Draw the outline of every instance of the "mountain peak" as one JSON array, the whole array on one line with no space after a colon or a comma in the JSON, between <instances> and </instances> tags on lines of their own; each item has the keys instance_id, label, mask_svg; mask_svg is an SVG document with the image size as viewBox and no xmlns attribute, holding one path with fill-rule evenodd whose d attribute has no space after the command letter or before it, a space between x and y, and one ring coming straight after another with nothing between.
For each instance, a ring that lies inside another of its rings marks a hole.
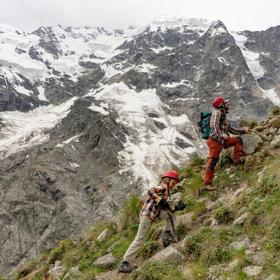
<instances>
[{"instance_id":1,"label":"mountain peak","mask_svg":"<svg viewBox=\"0 0 280 280\"><path fill-rule=\"evenodd\" d=\"M186 26L192 29L200 29L205 30L209 27L210 23L208 20L199 18L185 18L181 17L181 18L172 17L168 17L164 16L165 17L156 20L151 23L148 27L149 27L151 31L156 31L159 29L163 30L168 29L176 29L182 27L186 27Z\"/></svg>"},{"instance_id":2,"label":"mountain peak","mask_svg":"<svg viewBox=\"0 0 280 280\"><path fill-rule=\"evenodd\" d=\"M210 27L208 31L206 32L211 34L210 37L212 37L223 34L227 34L228 32L228 31L225 25L222 21L218 20L213 22L212 22Z\"/></svg>"}]
</instances>

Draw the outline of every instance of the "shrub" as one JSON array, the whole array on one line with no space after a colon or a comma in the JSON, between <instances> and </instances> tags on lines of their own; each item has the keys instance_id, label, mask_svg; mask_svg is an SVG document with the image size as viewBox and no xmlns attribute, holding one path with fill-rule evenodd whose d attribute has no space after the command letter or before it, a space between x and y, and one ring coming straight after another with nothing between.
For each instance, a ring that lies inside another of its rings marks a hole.
<instances>
[{"instance_id":1,"label":"shrub","mask_svg":"<svg viewBox=\"0 0 280 280\"><path fill-rule=\"evenodd\" d=\"M265 194L273 192L275 189L279 187L279 184L278 179L276 175L268 175L270 176L265 176L262 180L258 189L259 190L261 194Z\"/></svg>"},{"instance_id":2,"label":"shrub","mask_svg":"<svg viewBox=\"0 0 280 280\"><path fill-rule=\"evenodd\" d=\"M278 106L273 106L272 109L272 114L275 116L280 115L280 107Z\"/></svg>"},{"instance_id":3,"label":"shrub","mask_svg":"<svg viewBox=\"0 0 280 280\"><path fill-rule=\"evenodd\" d=\"M201 262L190 263L189 267L191 270L193 279L198 280L203 280L207 279L207 274L208 270L205 264Z\"/></svg>"},{"instance_id":4,"label":"shrub","mask_svg":"<svg viewBox=\"0 0 280 280\"><path fill-rule=\"evenodd\" d=\"M185 239L184 246L185 251L187 256L194 260L201 255L203 248L203 244L205 241L209 241L212 237L213 233L213 230L209 228L203 228L201 231L191 236L189 236Z\"/></svg>"},{"instance_id":5,"label":"shrub","mask_svg":"<svg viewBox=\"0 0 280 280\"><path fill-rule=\"evenodd\" d=\"M148 258L152 256L154 252L158 249L159 246L157 242L153 241L147 241L143 246L140 252L140 255L144 258Z\"/></svg>"},{"instance_id":6,"label":"shrub","mask_svg":"<svg viewBox=\"0 0 280 280\"><path fill-rule=\"evenodd\" d=\"M196 168L197 168L201 169L205 163L205 159L203 159L196 154L194 154L191 158L190 160L189 167Z\"/></svg>"},{"instance_id":7,"label":"shrub","mask_svg":"<svg viewBox=\"0 0 280 280\"><path fill-rule=\"evenodd\" d=\"M128 227L129 225L133 224L137 224L139 221L139 216L141 208L140 207L140 202L139 198L135 195L132 195L124 204L121 210L121 214L120 212L121 218L121 223L122 229L124 229Z\"/></svg>"},{"instance_id":8,"label":"shrub","mask_svg":"<svg viewBox=\"0 0 280 280\"><path fill-rule=\"evenodd\" d=\"M232 221L233 221L235 216L233 211L227 207L225 206L224 206L217 209L215 214L215 218L218 222L220 224L226 224Z\"/></svg>"},{"instance_id":9,"label":"shrub","mask_svg":"<svg viewBox=\"0 0 280 280\"><path fill-rule=\"evenodd\" d=\"M187 184L187 188L193 191L195 191L200 188L203 184L203 179L201 175L199 174L194 174L189 180Z\"/></svg>"},{"instance_id":10,"label":"shrub","mask_svg":"<svg viewBox=\"0 0 280 280\"><path fill-rule=\"evenodd\" d=\"M54 264L56 260L58 260L62 259L63 255L67 249L72 248L72 241L68 240L64 240L60 242L58 247L55 248L50 252L47 263L50 264Z\"/></svg>"},{"instance_id":11,"label":"shrub","mask_svg":"<svg viewBox=\"0 0 280 280\"><path fill-rule=\"evenodd\" d=\"M186 225L184 223L180 222L177 226L176 229L177 237L180 239L185 236L188 230L188 229Z\"/></svg>"},{"instance_id":12,"label":"shrub","mask_svg":"<svg viewBox=\"0 0 280 280\"><path fill-rule=\"evenodd\" d=\"M188 198L185 200L186 206L186 207L183 211L184 213L191 212L195 212L193 213L197 216L206 212L207 210L205 203L204 203L193 198Z\"/></svg>"},{"instance_id":13,"label":"shrub","mask_svg":"<svg viewBox=\"0 0 280 280\"><path fill-rule=\"evenodd\" d=\"M208 265L212 265L214 264L227 262L231 260L232 258L232 253L229 249L225 248L224 247L222 244L220 244L216 246L211 246L205 250L203 250L201 256L201 260Z\"/></svg>"}]
</instances>

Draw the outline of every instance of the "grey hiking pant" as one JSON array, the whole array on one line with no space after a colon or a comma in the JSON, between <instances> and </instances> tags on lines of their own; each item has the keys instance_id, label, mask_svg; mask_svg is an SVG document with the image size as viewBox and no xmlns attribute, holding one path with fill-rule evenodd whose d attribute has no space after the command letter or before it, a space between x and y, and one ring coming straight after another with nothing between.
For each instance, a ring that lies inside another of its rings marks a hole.
<instances>
[{"instance_id":1,"label":"grey hiking pant","mask_svg":"<svg viewBox=\"0 0 280 280\"><path fill-rule=\"evenodd\" d=\"M124 256L123 260L132 263L134 262L137 255L139 251L144 244L148 235L150 229L152 224L152 220L147 216L140 216L140 221L137 233L135 238L127 250ZM175 228L176 216L171 213L167 211L161 211L160 218L160 219L164 219L166 222L165 230L171 231L171 232L175 238L175 234L174 230ZM172 217L172 222L171 220Z\"/></svg>"}]
</instances>

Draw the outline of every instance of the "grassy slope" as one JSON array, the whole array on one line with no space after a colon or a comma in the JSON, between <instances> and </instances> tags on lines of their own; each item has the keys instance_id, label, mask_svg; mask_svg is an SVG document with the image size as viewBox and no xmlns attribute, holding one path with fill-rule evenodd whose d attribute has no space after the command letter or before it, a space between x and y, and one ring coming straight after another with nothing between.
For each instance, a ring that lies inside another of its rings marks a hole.
<instances>
[{"instance_id":1,"label":"grassy slope","mask_svg":"<svg viewBox=\"0 0 280 280\"><path fill-rule=\"evenodd\" d=\"M194 157L187 167L182 168L181 173L188 173L188 180L182 188L188 207L178 215L193 213L193 222L191 229L182 222L177 225L178 234L181 238L181 248L186 257L186 261L176 266L159 262L150 262L149 258L156 252L161 251L160 238L163 223L153 225L149 238L139 256L139 264L142 268L132 274L129 279L149 280L170 279L174 280L187 279L234 279L265 279L273 273L276 279L280 279L280 167L279 154L275 149L273 152L263 149L254 155L254 160L245 173L243 166L234 167L230 165L226 156L222 156L215 181L219 192L211 194L204 194L197 200L193 194L202 183L204 160ZM130 197L119 214L117 223L109 222L96 225L83 237L79 240L64 240L50 252L43 255L40 259L31 261L11 276L10 279L20 279L33 271L38 271L32 279L44 279L44 275L54 264L58 259L66 268L66 273L72 266L77 266L82 273L81 280L88 280L105 271L115 269L116 265L109 268L98 268L92 265L96 259L104 255L109 251L120 261L124 253L136 234L139 211L139 201L137 197ZM251 265L260 265L263 269L260 275L254 278L248 278L242 269ZM109 231L109 235L105 241L97 243L96 238L106 227ZM242 224L234 224L235 219L245 214L246 218ZM241 242L245 246L233 246L234 242Z\"/></svg>"}]
</instances>

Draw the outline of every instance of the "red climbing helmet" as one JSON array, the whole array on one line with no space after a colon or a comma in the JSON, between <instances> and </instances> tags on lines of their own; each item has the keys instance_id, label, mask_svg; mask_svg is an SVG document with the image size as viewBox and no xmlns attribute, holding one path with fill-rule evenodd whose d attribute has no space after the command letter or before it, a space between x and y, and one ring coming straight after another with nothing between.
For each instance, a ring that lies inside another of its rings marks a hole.
<instances>
[{"instance_id":1,"label":"red climbing helmet","mask_svg":"<svg viewBox=\"0 0 280 280\"><path fill-rule=\"evenodd\" d=\"M179 182L179 175L177 171L176 171L170 170L172 171L168 171L164 172L163 177L162 175L162 179L166 178L166 177L174 179L178 182Z\"/></svg>"},{"instance_id":2,"label":"red climbing helmet","mask_svg":"<svg viewBox=\"0 0 280 280\"><path fill-rule=\"evenodd\" d=\"M223 104L227 103L229 102L228 98L226 101L223 97L220 96L218 97L216 99L215 98L213 102L213 106L214 108L218 108Z\"/></svg>"}]
</instances>

